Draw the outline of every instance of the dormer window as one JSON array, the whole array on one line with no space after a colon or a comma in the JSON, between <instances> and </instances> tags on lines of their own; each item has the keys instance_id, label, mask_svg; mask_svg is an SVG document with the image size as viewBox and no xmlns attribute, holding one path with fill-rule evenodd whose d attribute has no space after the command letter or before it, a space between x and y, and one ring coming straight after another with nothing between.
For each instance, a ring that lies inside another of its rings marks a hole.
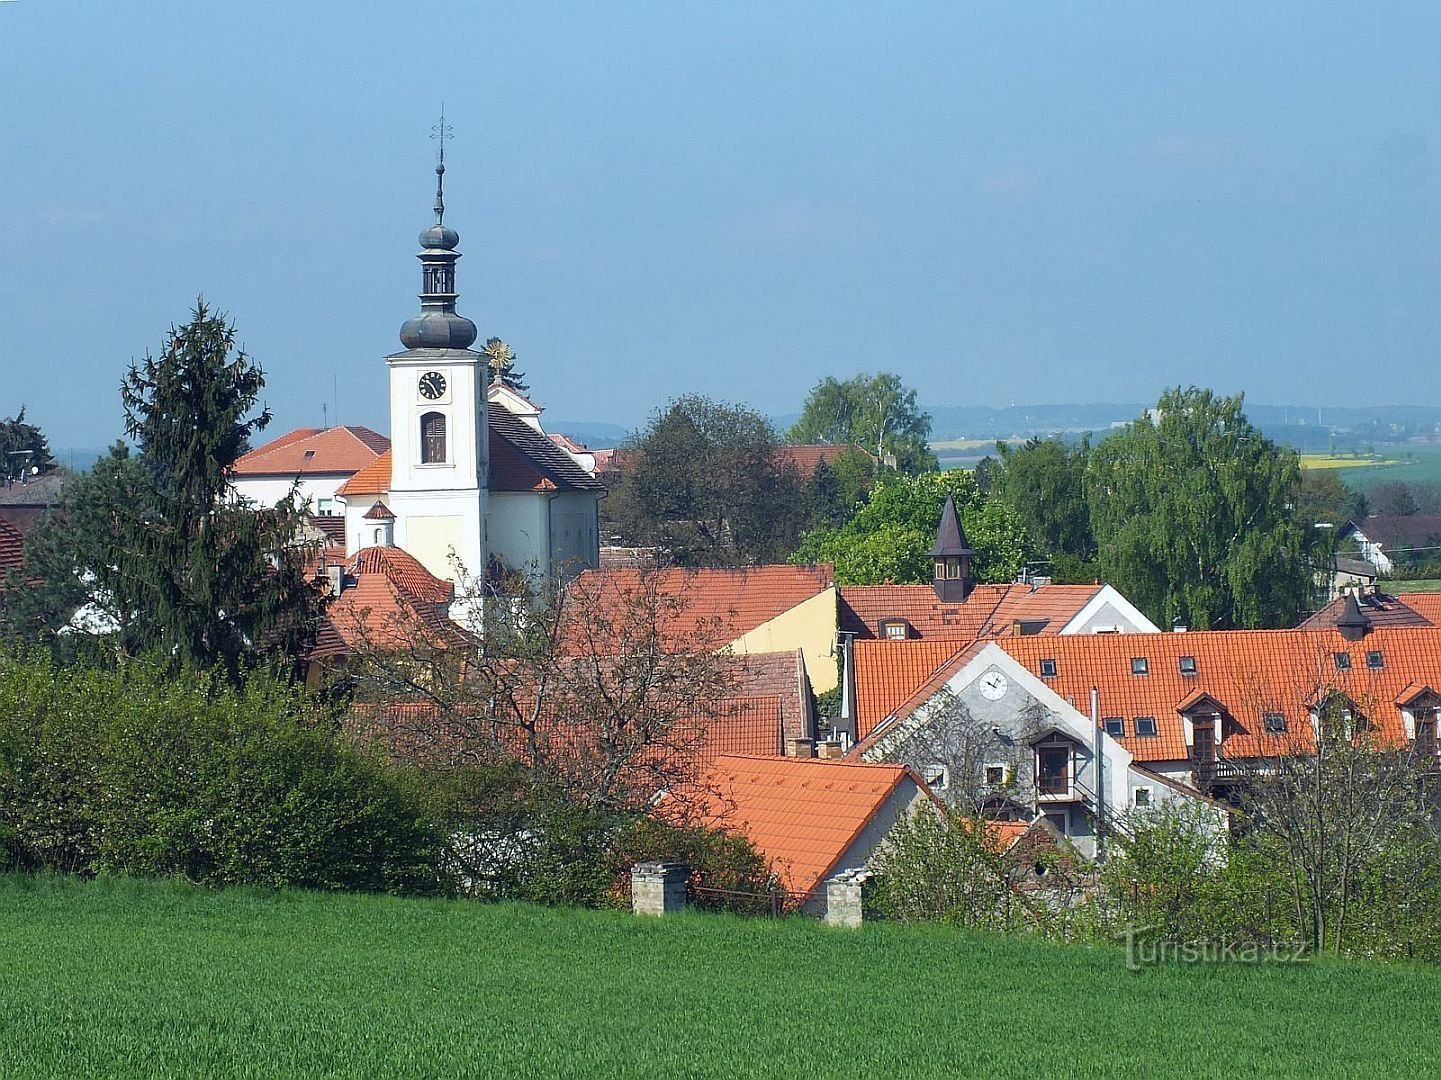
<instances>
[{"instance_id":1,"label":"dormer window","mask_svg":"<svg viewBox=\"0 0 1441 1080\"><path fill-rule=\"evenodd\" d=\"M1131 660L1131 673L1135 676L1143 676L1148 674L1149 666L1147 657L1133 657Z\"/></svg>"},{"instance_id":2,"label":"dormer window","mask_svg":"<svg viewBox=\"0 0 1441 1080\"><path fill-rule=\"evenodd\" d=\"M910 627L905 619L883 619L879 624L880 636L886 640L904 640L910 638Z\"/></svg>"},{"instance_id":3,"label":"dormer window","mask_svg":"<svg viewBox=\"0 0 1441 1080\"><path fill-rule=\"evenodd\" d=\"M1378 650L1374 650L1366 652L1366 665L1369 670L1383 670L1385 665L1383 653Z\"/></svg>"},{"instance_id":4,"label":"dormer window","mask_svg":"<svg viewBox=\"0 0 1441 1080\"><path fill-rule=\"evenodd\" d=\"M1265 712L1262 717L1263 731L1267 734L1273 735L1287 733L1287 722L1283 712Z\"/></svg>"},{"instance_id":5,"label":"dormer window","mask_svg":"<svg viewBox=\"0 0 1441 1080\"><path fill-rule=\"evenodd\" d=\"M1180 673L1184 676L1193 676L1197 674L1197 664L1194 656L1188 655L1179 656L1178 664Z\"/></svg>"},{"instance_id":6,"label":"dormer window","mask_svg":"<svg viewBox=\"0 0 1441 1080\"><path fill-rule=\"evenodd\" d=\"M447 461L446 431L446 417L440 412L428 412L420 417L421 464L439 464Z\"/></svg>"},{"instance_id":7,"label":"dormer window","mask_svg":"<svg viewBox=\"0 0 1441 1080\"><path fill-rule=\"evenodd\" d=\"M1337 652L1333 654L1335 670L1339 672L1349 671L1353 668L1350 654L1345 652Z\"/></svg>"},{"instance_id":8,"label":"dormer window","mask_svg":"<svg viewBox=\"0 0 1441 1080\"><path fill-rule=\"evenodd\" d=\"M1039 663L1040 674L1044 678L1052 678L1056 677L1058 671L1056 658L1042 658Z\"/></svg>"}]
</instances>

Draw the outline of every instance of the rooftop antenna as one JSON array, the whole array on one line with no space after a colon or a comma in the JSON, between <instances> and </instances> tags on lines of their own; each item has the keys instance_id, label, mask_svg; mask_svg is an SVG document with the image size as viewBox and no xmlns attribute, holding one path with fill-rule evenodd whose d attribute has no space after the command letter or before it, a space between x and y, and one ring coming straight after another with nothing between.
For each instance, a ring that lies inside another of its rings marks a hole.
<instances>
[{"instance_id":1,"label":"rooftop antenna","mask_svg":"<svg viewBox=\"0 0 1441 1080\"><path fill-rule=\"evenodd\" d=\"M444 157L444 149L446 140L453 137L452 129L444 120L444 107L442 101L439 122L431 127L431 138L438 142L438 156L436 169L437 181L436 201L434 208L437 224L443 224L444 205L443 198L443 178L445 170Z\"/></svg>"}]
</instances>

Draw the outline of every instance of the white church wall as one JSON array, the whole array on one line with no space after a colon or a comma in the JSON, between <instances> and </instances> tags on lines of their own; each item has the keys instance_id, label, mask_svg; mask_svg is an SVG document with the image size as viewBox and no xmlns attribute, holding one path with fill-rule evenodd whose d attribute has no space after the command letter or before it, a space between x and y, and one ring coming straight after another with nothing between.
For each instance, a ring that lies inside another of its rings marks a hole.
<instances>
[{"instance_id":1,"label":"white church wall","mask_svg":"<svg viewBox=\"0 0 1441 1080\"><path fill-rule=\"evenodd\" d=\"M340 503L335 499L335 493L349 478L349 474L329 474L303 475L299 478L298 499L309 499L312 514L340 513ZM289 494L296 478L292 476L282 477L239 477L233 482L237 497L256 507L273 507Z\"/></svg>"},{"instance_id":2,"label":"white church wall","mask_svg":"<svg viewBox=\"0 0 1441 1080\"><path fill-rule=\"evenodd\" d=\"M546 571L550 564L548 495L542 492L491 492L487 509L489 526L489 551L508 568L529 572L533 570Z\"/></svg>"},{"instance_id":3,"label":"white church wall","mask_svg":"<svg viewBox=\"0 0 1441 1080\"><path fill-rule=\"evenodd\" d=\"M564 492L549 498L549 523L551 568L563 577L570 577L588 567L599 566L599 546L595 497L591 492Z\"/></svg>"}]
</instances>

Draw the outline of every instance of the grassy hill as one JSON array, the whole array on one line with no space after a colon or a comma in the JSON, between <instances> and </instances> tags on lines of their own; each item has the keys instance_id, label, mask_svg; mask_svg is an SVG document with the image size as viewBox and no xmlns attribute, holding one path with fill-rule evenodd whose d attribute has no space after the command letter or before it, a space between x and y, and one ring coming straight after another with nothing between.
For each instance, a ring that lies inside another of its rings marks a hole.
<instances>
[{"instance_id":1,"label":"grassy hill","mask_svg":"<svg viewBox=\"0 0 1441 1080\"><path fill-rule=\"evenodd\" d=\"M805 921L745 921L709 915L644 921L624 914L352 896L197 891L180 885L0 877L0 1076L21 1076L815 1076L820 1075L1309 1077L1433 1074L1441 1039L1429 1018L1441 997L1441 973L1431 969L1332 962L1291 965L1162 966L1128 973L1121 950L984 938L939 929L875 926L848 933Z\"/></svg>"}]
</instances>

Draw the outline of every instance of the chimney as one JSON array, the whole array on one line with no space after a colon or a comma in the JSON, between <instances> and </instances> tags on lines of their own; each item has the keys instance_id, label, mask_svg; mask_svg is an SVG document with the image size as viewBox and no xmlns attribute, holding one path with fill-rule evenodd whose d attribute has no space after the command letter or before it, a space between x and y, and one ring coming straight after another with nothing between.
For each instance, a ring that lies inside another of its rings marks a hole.
<instances>
[{"instance_id":1,"label":"chimney","mask_svg":"<svg viewBox=\"0 0 1441 1080\"><path fill-rule=\"evenodd\" d=\"M829 760L837 760L843 758L844 754L843 743L838 740L828 740L817 743L817 757Z\"/></svg>"},{"instance_id":2,"label":"chimney","mask_svg":"<svg viewBox=\"0 0 1441 1080\"><path fill-rule=\"evenodd\" d=\"M815 754L815 747L813 741L808 738L793 738L786 740L785 747L787 757L800 758L813 758Z\"/></svg>"},{"instance_id":3,"label":"chimney","mask_svg":"<svg viewBox=\"0 0 1441 1080\"><path fill-rule=\"evenodd\" d=\"M935 544L930 554L933 561L933 588L938 598L944 603L963 603L973 589L972 566L974 551L970 548L957 514L953 499L948 494L940 519Z\"/></svg>"}]
</instances>

